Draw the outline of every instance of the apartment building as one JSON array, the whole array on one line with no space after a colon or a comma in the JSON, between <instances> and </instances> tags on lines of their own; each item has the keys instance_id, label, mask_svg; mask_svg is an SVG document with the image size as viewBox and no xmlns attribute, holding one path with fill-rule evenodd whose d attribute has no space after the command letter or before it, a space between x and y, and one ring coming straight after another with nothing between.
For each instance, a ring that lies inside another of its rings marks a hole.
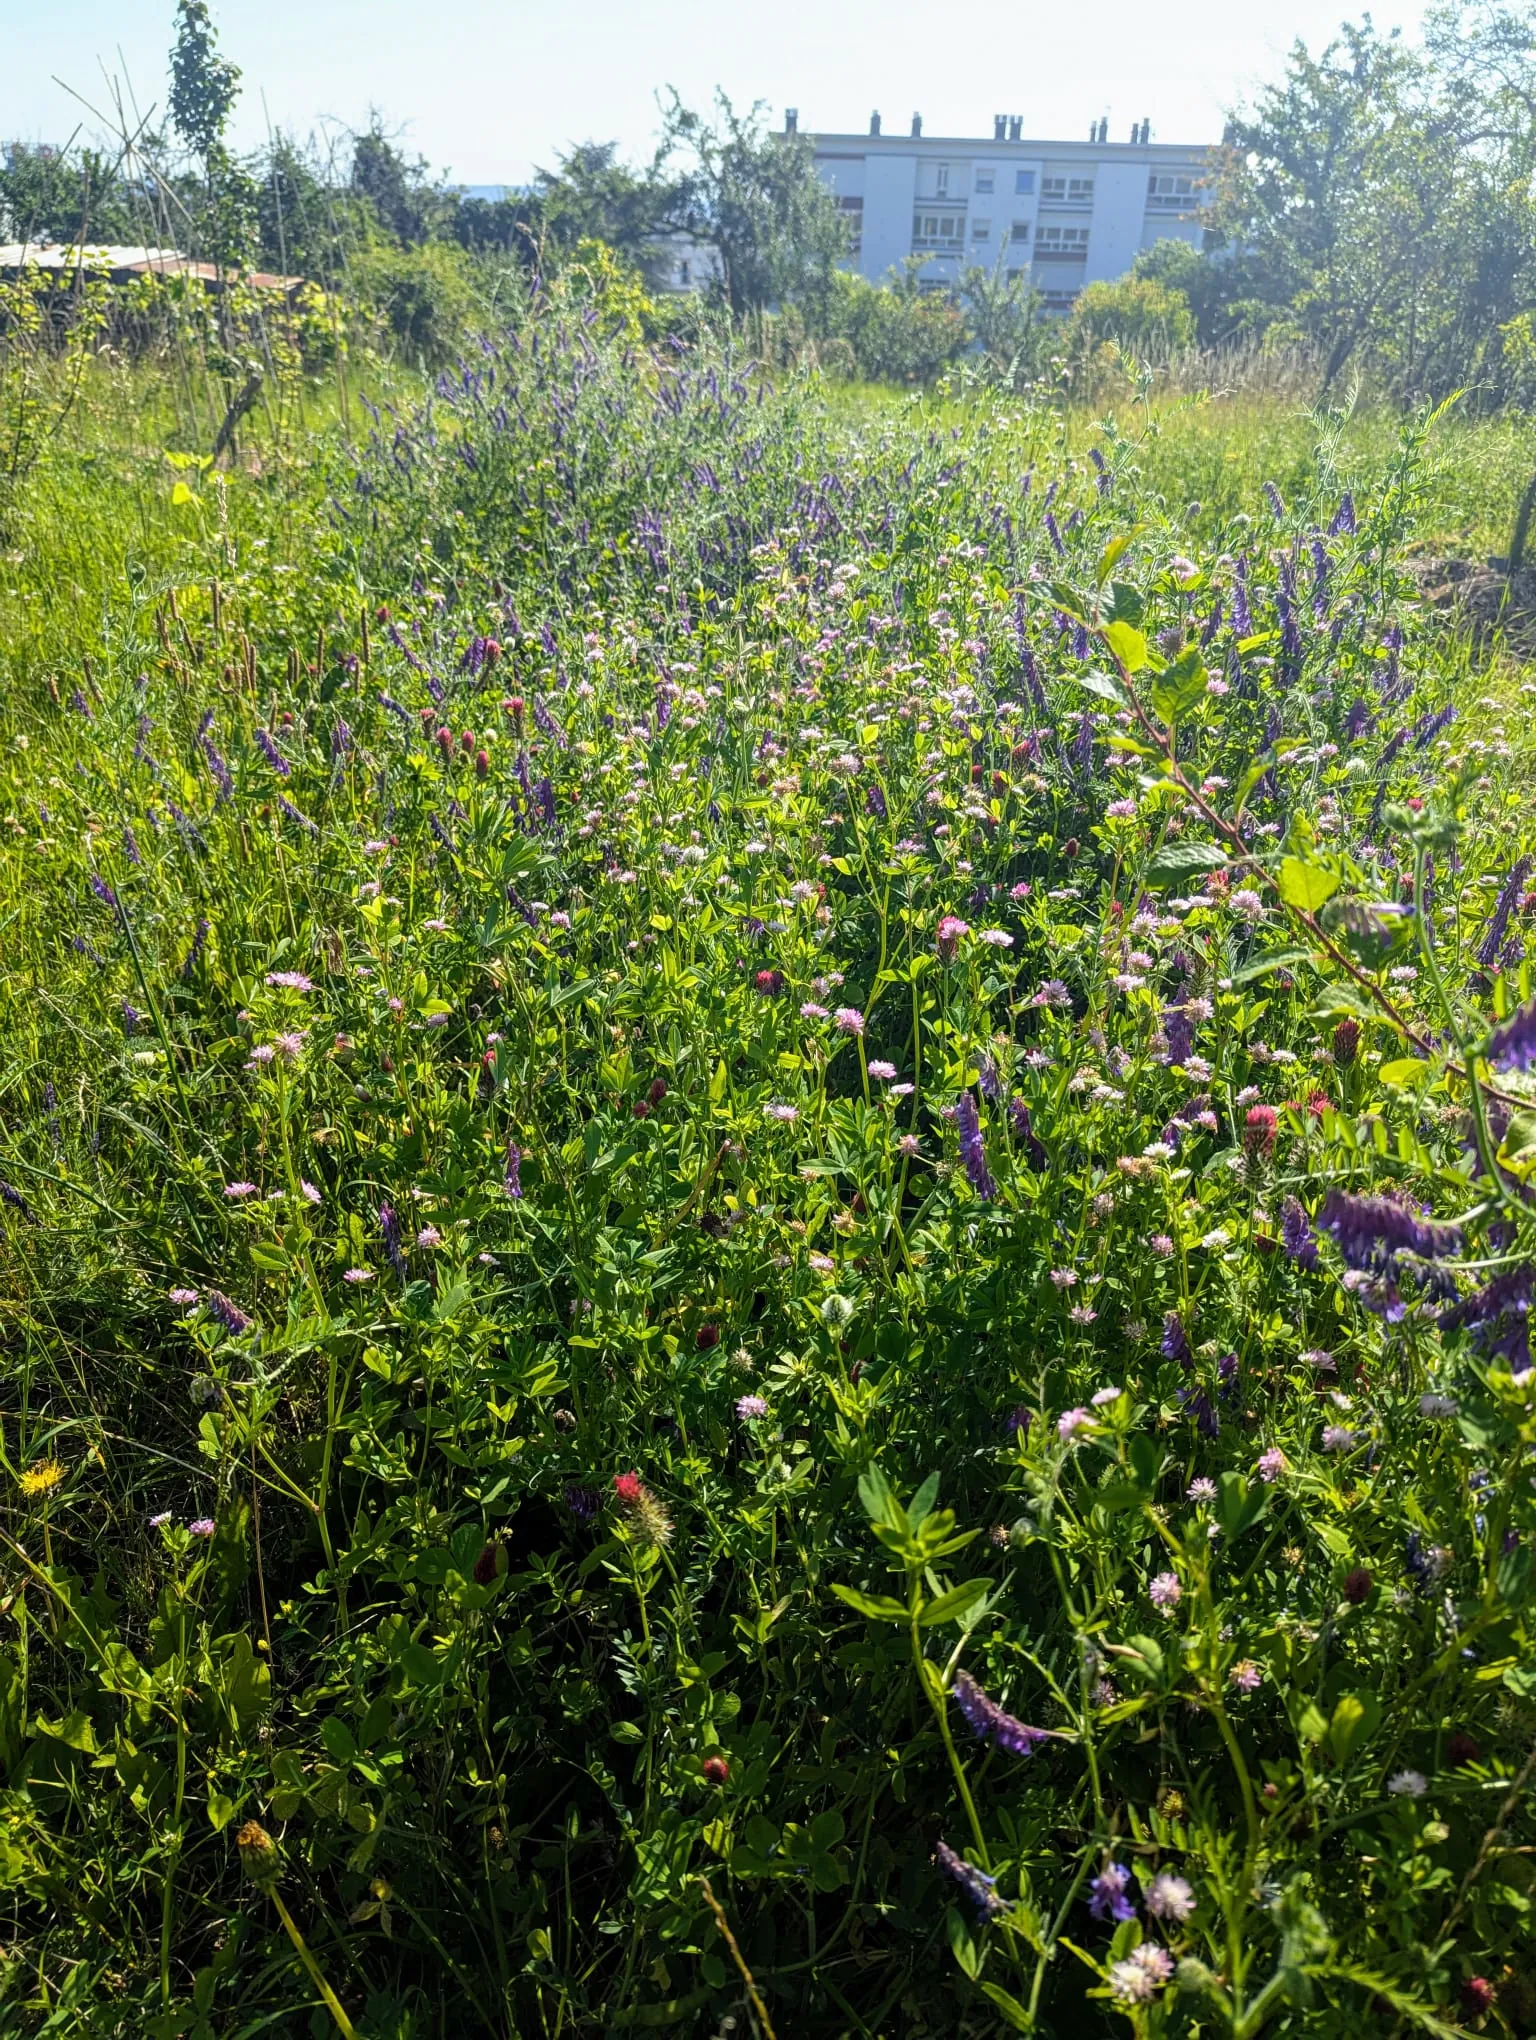
<instances>
[{"instance_id":1,"label":"apartment building","mask_svg":"<svg viewBox=\"0 0 1536 2040\"><path fill-rule=\"evenodd\" d=\"M1025 138L1019 116L996 115L991 139L924 136L917 114L907 134L885 135L877 112L866 134L815 133L815 161L851 227L850 266L877 282L911 257L921 258L920 281L935 287L952 286L966 266L1001 267L1041 292L1049 309L1066 310L1086 282L1116 278L1128 272L1138 251L1168 237L1201 245L1200 207L1210 171L1210 147L1153 142L1148 121L1135 123L1126 142L1110 142L1107 119L1095 122L1086 143ZM798 116L789 109L785 132L797 132Z\"/></svg>"}]
</instances>

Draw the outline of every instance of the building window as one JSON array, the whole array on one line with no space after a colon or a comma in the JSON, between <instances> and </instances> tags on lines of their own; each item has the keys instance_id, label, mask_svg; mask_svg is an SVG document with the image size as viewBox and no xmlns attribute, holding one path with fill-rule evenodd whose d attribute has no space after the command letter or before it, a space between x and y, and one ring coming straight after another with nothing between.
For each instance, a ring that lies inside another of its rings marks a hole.
<instances>
[{"instance_id":1,"label":"building window","mask_svg":"<svg viewBox=\"0 0 1536 2040\"><path fill-rule=\"evenodd\" d=\"M679 286L686 289L690 283L690 264L688 259L684 258L679 261L678 268L678 278Z\"/></svg>"},{"instance_id":2,"label":"building window","mask_svg":"<svg viewBox=\"0 0 1536 2040\"><path fill-rule=\"evenodd\" d=\"M1074 206L1091 206L1094 192L1094 179L1090 177L1070 177L1062 175L1044 177L1041 191L1042 203L1049 205Z\"/></svg>"},{"instance_id":3,"label":"building window","mask_svg":"<svg viewBox=\"0 0 1536 2040\"><path fill-rule=\"evenodd\" d=\"M1009 285L1017 284L1023 279L1025 272L1019 268L1008 268L1006 272L1006 280Z\"/></svg>"},{"instance_id":4,"label":"building window","mask_svg":"<svg viewBox=\"0 0 1536 2040\"><path fill-rule=\"evenodd\" d=\"M976 243L986 243L990 238L991 223L989 219L976 219L972 221L971 234L972 241Z\"/></svg>"},{"instance_id":5,"label":"building window","mask_svg":"<svg viewBox=\"0 0 1536 2040\"><path fill-rule=\"evenodd\" d=\"M1030 237L1030 225L1028 221L1015 220L1012 224L1010 232L1010 241L1016 245L1026 245Z\"/></svg>"},{"instance_id":6,"label":"building window","mask_svg":"<svg viewBox=\"0 0 1536 2040\"><path fill-rule=\"evenodd\" d=\"M1020 195L1033 195L1035 188L1035 174L1033 170L1019 169L1015 175L1015 194Z\"/></svg>"},{"instance_id":7,"label":"building window","mask_svg":"<svg viewBox=\"0 0 1536 2040\"><path fill-rule=\"evenodd\" d=\"M844 219L847 232L847 258L858 262L862 251L862 215L864 203L862 196L840 196L837 200L837 206Z\"/></svg>"},{"instance_id":8,"label":"building window","mask_svg":"<svg viewBox=\"0 0 1536 2040\"><path fill-rule=\"evenodd\" d=\"M936 183L935 187L937 195L942 196L948 195L949 189L950 165L946 162L941 162L936 167Z\"/></svg>"},{"instance_id":9,"label":"building window","mask_svg":"<svg viewBox=\"0 0 1536 2040\"><path fill-rule=\"evenodd\" d=\"M958 252L963 248L964 215L922 212L914 215L913 242L914 252Z\"/></svg>"},{"instance_id":10,"label":"building window","mask_svg":"<svg viewBox=\"0 0 1536 2040\"><path fill-rule=\"evenodd\" d=\"M1035 244L1035 260L1080 260L1085 258L1088 250L1089 230L1083 227L1067 227L1056 225L1042 225L1037 232Z\"/></svg>"},{"instance_id":11,"label":"building window","mask_svg":"<svg viewBox=\"0 0 1536 2040\"><path fill-rule=\"evenodd\" d=\"M1192 210L1198 202L1196 179L1190 175L1154 173L1148 177L1148 206L1150 210L1180 212Z\"/></svg>"},{"instance_id":12,"label":"building window","mask_svg":"<svg viewBox=\"0 0 1536 2040\"><path fill-rule=\"evenodd\" d=\"M975 175L975 190L977 194L987 195L994 193L995 183L995 172L989 169L984 170L978 169Z\"/></svg>"}]
</instances>

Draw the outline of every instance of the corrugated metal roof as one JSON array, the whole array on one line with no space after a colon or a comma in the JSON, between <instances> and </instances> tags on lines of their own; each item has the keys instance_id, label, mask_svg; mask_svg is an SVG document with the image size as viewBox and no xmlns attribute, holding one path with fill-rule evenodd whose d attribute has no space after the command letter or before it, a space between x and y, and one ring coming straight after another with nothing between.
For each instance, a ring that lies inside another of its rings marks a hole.
<instances>
[{"instance_id":1,"label":"corrugated metal roof","mask_svg":"<svg viewBox=\"0 0 1536 2040\"><path fill-rule=\"evenodd\" d=\"M231 280L228 272L223 272L215 265L193 261L175 249L115 244L66 245L62 244L15 243L0 245L0 270L18 271L28 269L68 274L82 267L88 272L106 272L116 281L147 274L184 275L218 286ZM304 281L303 277L254 272L242 279L257 288L291 291Z\"/></svg>"}]
</instances>

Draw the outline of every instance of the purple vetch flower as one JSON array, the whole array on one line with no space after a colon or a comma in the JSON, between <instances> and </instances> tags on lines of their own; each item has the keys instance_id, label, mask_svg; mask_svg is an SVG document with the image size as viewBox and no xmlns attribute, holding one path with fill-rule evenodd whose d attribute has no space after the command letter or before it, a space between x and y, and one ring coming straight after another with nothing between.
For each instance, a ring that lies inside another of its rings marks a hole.
<instances>
[{"instance_id":1,"label":"purple vetch flower","mask_svg":"<svg viewBox=\"0 0 1536 2040\"><path fill-rule=\"evenodd\" d=\"M956 1118L960 1155L968 1179L979 1200L989 1201L997 1195L997 1186L987 1166L984 1143L976 1102L967 1089L959 1095L956 1106Z\"/></svg>"},{"instance_id":2,"label":"purple vetch flower","mask_svg":"<svg viewBox=\"0 0 1536 2040\"><path fill-rule=\"evenodd\" d=\"M1468 1329L1474 1345L1491 1358L1503 1357L1517 1379L1527 1373L1533 1363L1529 1343L1530 1307L1536 1292L1536 1268L1524 1263L1493 1278L1487 1285L1442 1314L1438 1321L1441 1331Z\"/></svg>"},{"instance_id":3,"label":"purple vetch flower","mask_svg":"<svg viewBox=\"0 0 1536 2040\"><path fill-rule=\"evenodd\" d=\"M522 1199L523 1193L520 1182L520 1172L521 1152L515 1140L509 1139L504 1158L503 1190L511 1199Z\"/></svg>"},{"instance_id":4,"label":"purple vetch flower","mask_svg":"<svg viewBox=\"0 0 1536 2040\"><path fill-rule=\"evenodd\" d=\"M210 925L206 917L199 917L187 954L180 967L179 975L184 979L192 972L201 956L207 941Z\"/></svg>"},{"instance_id":5,"label":"purple vetch flower","mask_svg":"<svg viewBox=\"0 0 1536 2040\"><path fill-rule=\"evenodd\" d=\"M1194 1019L1185 1003L1164 1007L1162 1026L1166 1048L1165 1061L1172 1066L1182 1065L1186 1063L1193 1049L1194 1033Z\"/></svg>"},{"instance_id":6,"label":"purple vetch flower","mask_svg":"<svg viewBox=\"0 0 1536 2040\"><path fill-rule=\"evenodd\" d=\"M393 1208L387 1201L378 1207L378 1221L386 1254L402 1286L408 1282L408 1271L403 1249L399 1221Z\"/></svg>"},{"instance_id":7,"label":"purple vetch flower","mask_svg":"<svg viewBox=\"0 0 1536 2040\"><path fill-rule=\"evenodd\" d=\"M205 1294L205 1305L210 1314L231 1336L240 1337L251 1328L252 1319L237 1306L220 1290L210 1287Z\"/></svg>"},{"instance_id":8,"label":"purple vetch flower","mask_svg":"<svg viewBox=\"0 0 1536 2040\"><path fill-rule=\"evenodd\" d=\"M1282 1208L1282 1243L1287 1256L1305 1270L1314 1270L1318 1264L1318 1250L1308 1214L1296 1198L1288 1195L1284 1200Z\"/></svg>"},{"instance_id":9,"label":"purple vetch flower","mask_svg":"<svg viewBox=\"0 0 1536 2040\"><path fill-rule=\"evenodd\" d=\"M235 789L233 779L228 766L209 733L208 723L212 718L205 718L205 724L199 736L199 743L209 770L217 788L217 805L222 805L233 797Z\"/></svg>"},{"instance_id":10,"label":"purple vetch flower","mask_svg":"<svg viewBox=\"0 0 1536 2040\"><path fill-rule=\"evenodd\" d=\"M1016 1095L1009 1101L1008 1114L1010 1127L1014 1137L1023 1142L1032 1168L1038 1173L1043 1173L1049 1166L1049 1155L1033 1130L1030 1108L1022 1098Z\"/></svg>"},{"instance_id":11,"label":"purple vetch flower","mask_svg":"<svg viewBox=\"0 0 1536 2040\"><path fill-rule=\"evenodd\" d=\"M122 999L120 1008L124 1037L131 1037L137 1033L142 1022L143 1016L140 1010L133 1006L127 999Z\"/></svg>"},{"instance_id":12,"label":"purple vetch flower","mask_svg":"<svg viewBox=\"0 0 1536 2040\"><path fill-rule=\"evenodd\" d=\"M1338 508L1328 527L1328 536L1353 535L1356 529L1356 515L1352 493L1346 490L1341 498Z\"/></svg>"},{"instance_id":13,"label":"purple vetch flower","mask_svg":"<svg viewBox=\"0 0 1536 2040\"><path fill-rule=\"evenodd\" d=\"M970 1904L976 1919L985 1921L1004 1915L1010 1910L1009 1904L995 1892L995 1878L959 1856L941 1840L936 1844L934 1862L941 1873L957 1885Z\"/></svg>"},{"instance_id":14,"label":"purple vetch flower","mask_svg":"<svg viewBox=\"0 0 1536 2040\"><path fill-rule=\"evenodd\" d=\"M1048 1732L1028 1725L1009 1713L989 1697L972 1677L962 1669L955 1674L952 1689L952 1696L971 1730L979 1739L1019 1756L1028 1757L1049 1738Z\"/></svg>"},{"instance_id":15,"label":"purple vetch flower","mask_svg":"<svg viewBox=\"0 0 1536 2040\"><path fill-rule=\"evenodd\" d=\"M1252 636L1253 629L1247 585L1248 563L1246 555L1239 555L1234 566L1231 612L1232 630L1235 638L1242 640Z\"/></svg>"},{"instance_id":16,"label":"purple vetch flower","mask_svg":"<svg viewBox=\"0 0 1536 2040\"><path fill-rule=\"evenodd\" d=\"M310 833L319 834L318 826L314 822L283 795L278 794L278 806L282 814L289 820L297 824Z\"/></svg>"},{"instance_id":17,"label":"purple vetch flower","mask_svg":"<svg viewBox=\"0 0 1536 2040\"><path fill-rule=\"evenodd\" d=\"M1408 1253L1431 1261L1461 1252L1462 1234L1457 1225L1427 1220L1406 1204L1384 1196L1359 1196L1336 1189L1329 1191L1319 1219L1321 1229L1333 1235L1349 1269L1391 1275L1398 1253Z\"/></svg>"},{"instance_id":18,"label":"purple vetch flower","mask_svg":"<svg viewBox=\"0 0 1536 2040\"><path fill-rule=\"evenodd\" d=\"M1174 1360L1187 1367L1191 1362L1191 1354L1186 1329L1179 1313L1171 1311L1165 1314L1163 1331L1161 1339L1161 1351L1164 1358Z\"/></svg>"},{"instance_id":19,"label":"purple vetch flower","mask_svg":"<svg viewBox=\"0 0 1536 2040\"><path fill-rule=\"evenodd\" d=\"M1010 1442L1020 1438L1027 1439L1033 1420L1033 1413L1026 1405L1016 1405L1009 1413L1005 1423L1005 1434Z\"/></svg>"},{"instance_id":20,"label":"purple vetch flower","mask_svg":"<svg viewBox=\"0 0 1536 2040\"><path fill-rule=\"evenodd\" d=\"M1520 1008L1490 1034L1484 1051L1487 1061L1498 1071L1509 1073L1524 1073L1536 1065L1536 999Z\"/></svg>"},{"instance_id":21,"label":"purple vetch flower","mask_svg":"<svg viewBox=\"0 0 1536 2040\"><path fill-rule=\"evenodd\" d=\"M120 915L122 911L120 902L114 890L98 873L92 873L89 881L91 890L102 903Z\"/></svg>"},{"instance_id":22,"label":"purple vetch flower","mask_svg":"<svg viewBox=\"0 0 1536 2040\"><path fill-rule=\"evenodd\" d=\"M291 765L279 749L271 733L266 728L258 727L255 733L257 745L273 769L284 779L291 775Z\"/></svg>"},{"instance_id":23,"label":"purple vetch flower","mask_svg":"<svg viewBox=\"0 0 1536 2040\"><path fill-rule=\"evenodd\" d=\"M0 1200L7 1206L17 1211L30 1222L36 1223L36 1215L22 1193L6 1180L0 1178Z\"/></svg>"},{"instance_id":24,"label":"purple vetch flower","mask_svg":"<svg viewBox=\"0 0 1536 2040\"><path fill-rule=\"evenodd\" d=\"M1131 1874L1125 1866L1111 1861L1089 1884L1089 1911L1094 1918L1103 1921L1125 1922L1136 1918L1136 1910L1128 1895Z\"/></svg>"},{"instance_id":25,"label":"purple vetch flower","mask_svg":"<svg viewBox=\"0 0 1536 2040\"><path fill-rule=\"evenodd\" d=\"M887 819L887 803L879 783L871 779L867 787L865 797L865 808L868 815L877 820L883 822Z\"/></svg>"},{"instance_id":26,"label":"purple vetch flower","mask_svg":"<svg viewBox=\"0 0 1536 2040\"><path fill-rule=\"evenodd\" d=\"M1201 1435L1214 1441L1220 1434L1220 1419L1209 1398L1201 1388L1180 1388L1177 1398L1185 1413L1195 1421Z\"/></svg>"},{"instance_id":27,"label":"purple vetch flower","mask_svg":"<svg viewBox=\"0 0 1536 2040\"><path fill-rule=\"evenodd\" d=\"M601 1497L595 1489L578 1483L566 1483L563 1492L563 1498L567 1509L577 1520L585 1522L593 1519L601 1505Z\"/></svg>"},{"instance_id":28,"label":"purple vetch flower","mask_svg":"<svg viewBox=\"0 0 1536 2040\"><path fill-rule=\"evenodd\" d=\"M1277 522L1282 521L1286 514L1286 508L1278 486L1272 481L1267 481L1261 486L1272 515Z\"/></svg>"}]
</instances>

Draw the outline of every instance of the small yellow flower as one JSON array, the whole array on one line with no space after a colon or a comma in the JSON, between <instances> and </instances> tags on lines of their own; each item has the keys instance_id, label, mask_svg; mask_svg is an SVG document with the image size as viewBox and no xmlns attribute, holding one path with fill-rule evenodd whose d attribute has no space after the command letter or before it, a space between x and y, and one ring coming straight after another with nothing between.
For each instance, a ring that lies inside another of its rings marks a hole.
<instances>
[{"instance_id":1,"label":"small yellow flower","mask_svg":"<svg viewBox=\"0 0 1536 2040\"><path fill-rule=\"evenodd\" d=\"M58 1461L44 1460L38 1462L20 1476L19 1485L24 1495L30 1497L48 1493L64 1479L64 1469Z\"/></svg>"}]
</instances>

